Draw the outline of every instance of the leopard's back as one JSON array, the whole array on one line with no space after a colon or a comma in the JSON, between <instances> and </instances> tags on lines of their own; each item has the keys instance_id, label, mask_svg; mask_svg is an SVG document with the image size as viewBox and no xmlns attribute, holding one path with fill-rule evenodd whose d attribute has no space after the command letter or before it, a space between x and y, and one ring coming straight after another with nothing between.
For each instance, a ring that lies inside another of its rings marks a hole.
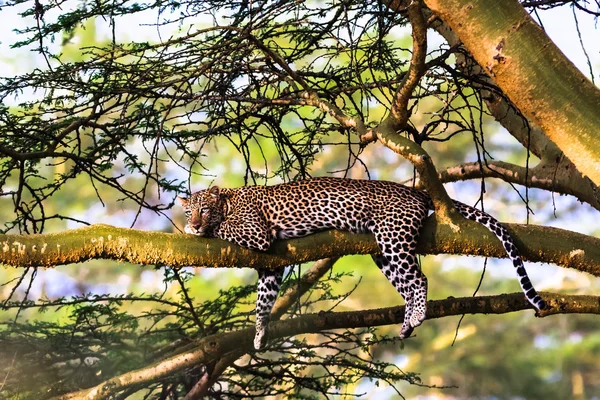
<instances>
[{"instance_id":1,"label":"leopard's back","mask_svg":"<svg viewBox=\"0 0 600 400\"><path fill-rule=\"evenodd\" d=\"M392 220L404 218L406 213L414 209L423 210L427 208L428 196L424 193L393 182L343 179L339 178L325 177L266 187L262 193L264 197L261 204L261 211L274 238L280 239L305 236L325 229L336 229L359 233L367 233L378 219Z\"/></svg>"}]
</instances>

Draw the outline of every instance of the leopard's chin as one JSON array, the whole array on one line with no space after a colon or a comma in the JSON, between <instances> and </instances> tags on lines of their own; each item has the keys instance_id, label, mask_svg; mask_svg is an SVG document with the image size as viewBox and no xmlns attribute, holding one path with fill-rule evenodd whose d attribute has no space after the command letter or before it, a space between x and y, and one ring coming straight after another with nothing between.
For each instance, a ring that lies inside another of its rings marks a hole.
<instances>
[{"instance_id":1,"label":"leopard's chin","mask_svg":"<svg viewBox=\"0 0 600 400\"><path fill-rule=\"evenodd\" d=\"M184 232L188 234L192 234L197 236L208 237L214 237L214 233L213 229L209 226L200 227L199 229L194 228L188 225L187 224L184 228Z\"/></svg>"},{"instance_id":2,"label":"leopard's chin","mask_svg":"<svg viewBox=\"0 0 600 400\"><path fill-rule=\"evenodd\" d=\"M198 230L188 225L187 224L184 228L184 232L188 234L191 234L200 236L204 236L204 229L200 228L202 229Z\"/></svg>"}]
</instances>

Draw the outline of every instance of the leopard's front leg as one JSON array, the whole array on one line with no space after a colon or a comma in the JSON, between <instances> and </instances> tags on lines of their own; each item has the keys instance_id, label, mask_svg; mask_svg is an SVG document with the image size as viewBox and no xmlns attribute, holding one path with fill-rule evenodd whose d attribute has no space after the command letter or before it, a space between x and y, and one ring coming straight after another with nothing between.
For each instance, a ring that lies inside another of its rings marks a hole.
<instances>
[{"instance_id":1,"label":"leopard's front leg","mask_svg":"<svg viewBox=\"0 0 600 400\"><path fill-rule=\"evenodd\" d=\"M235 215L228 216L226 220L221 223L217 232L217 236L225 240L235 243L240 246L254 250L265 251L271 246L272 238L265 221L263 217L258 212L253 214Z\"/></svg>"},{"instance_id":2,"label":"leopard's front leg","mask_svg":"<svg viewBox=\"0 0 600 400\"><path fill-rule=\"evenodd\" d=\"M220 226L218 232L219 237L237 244L243 247L255 250L266 251L270 246L272 239L271 235L267 228L264 218L258 213L246 213L242 216L238 215L230 215ZM271 311L281 286L283 271L258 270L258 282L256 312L256 331L254 341L254 347L258 350L264 348L267 342L268 326Z\"/></svg>"},{"instance_id":3,"label":"leopard's front leg","mask_svg":"<svg viewBox=\"0 0 600 400\"><path fill-rule=\"evenodd\" d=\"M268 325L270 318L270 314L280 289L283 276L283 270L274 271L268 270L258 270L258 284L256 310L256 331L254 341L254 348L257 350L263 349L266 345L268 338Z\"/></svg>"}]
</instances>

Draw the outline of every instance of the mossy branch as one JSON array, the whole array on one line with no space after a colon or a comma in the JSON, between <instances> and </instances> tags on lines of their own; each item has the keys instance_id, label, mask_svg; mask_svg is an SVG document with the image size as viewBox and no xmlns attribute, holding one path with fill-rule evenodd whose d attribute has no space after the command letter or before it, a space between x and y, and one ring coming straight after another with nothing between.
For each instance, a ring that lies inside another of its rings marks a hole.
<instances>
[{"instance_id":1,"label":"mossy branch","mask_svg":"<svg viewBox=\"0 0 600 400\"><path fill-rule=\"evenodd\" d=\"M229 352L243 350L252 352L253 327L237 331L215 334L198 341L194 349L173 356L144 368L114 377L94 387L55 398L55 400L96 400L110 398L119 392L133 386L153 381L201 364L208 364ZM326 330L356 328L397 324L402 323L404 316L404 306L348 312L324 312L316 314L309 314L296 318L275 322L270 325L270 337L274 339L309 333L316 333ZM521 292L509 294L428 301L427 319L432 319L465 314L501 314L533 308L526 300ZM541 294L551 307L542 316L557 314L580 313L600 314L600 297L594 296L563 295L543 292Z\"/></svg>"},{"instance_id":2,"label":"mossy branch","mask_svg":"<svg viewBox=\"0 0 600 400\"><path fill-rule=\"evenodd\" d=\"M367 234L358 235L334 230L323 232L298 239L275 241L268 252L252 251L219 239L208 239L190 235L140 231L103 225L93 225L88 227L52 234L36 235L0 235L0 263L20 267L40 266L47 267L80 262L91 259L111 259L143 265L154 265L220 267L280 268L287 265L352 254L373 254L379 251L374 238ZM524 258L529 261L551 263L600 276L600 239L556 228L532 225L506 224ZM438 224L434 217L426 219L417 250L421 254L455 254L476 255L502 258L506 255L500 243L487 229L476 223L459 219L460 234L456 234L452 228L445 224Z\"/></svg>"}]
</instances>

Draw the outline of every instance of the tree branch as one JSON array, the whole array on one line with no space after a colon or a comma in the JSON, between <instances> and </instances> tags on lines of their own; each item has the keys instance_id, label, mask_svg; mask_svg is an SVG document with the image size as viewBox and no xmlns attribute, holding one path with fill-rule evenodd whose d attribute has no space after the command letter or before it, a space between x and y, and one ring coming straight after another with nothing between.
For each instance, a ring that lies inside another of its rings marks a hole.
<instances>
[{"instance_id":1,"label":"tree branch","mask_svg":"<svg viewBox=\"0 0 600 400\"><path fill-rule=\"evenodd\" d=\"M388 118L393 117L398 128L404 128L408 121L409 117L408 104L413 92L418 85L421 78L426 71L425 62L427 51L427 27L421 10L422 4L420 0L411 0L407 8L407 13L412 27L413 47L413 52L408 72L404 77L399 87L394 96L391 113Z\"/></svg>"},{"instance_id":2,"label":"tree branch","mask_svg":"<svg viewBox=\"0 0 600 400\"><path fill-rule=\"evenodd\" d=\"M168 358L145 368L129 372L110 379L94 387L58 397L54 400L96 400L105 399L131 386L149 382L172 375L176 372L202 364L207 364L234 350L242 348L248 352L252 351L253 327L237 331L217 334L207 337L199 341L194 349ZM316 314L309 314L296 318L275 322L270 325L271 338L282 338L300 334L317 333L324 330L356 328L397 324L403 322L404 306L386 308L348 312L323 312ZM452 298L427 302L427 320L465 314L501 314L532 309L521 292L509 294L491 296ZM565 295L543 292L541 294L548 303L549 307L541 316L576 313L600 314L600 296Z\"/></svg>"},{"instance_id":3,"label":"tree branch","mask_svg":"<svg viewBox=\"0 0 600 400\"><path fill-rule=\"evenodd\" d=\"M583 175L587 175L596 185L600 185L600 135L597 128L600 121L597 114L600 107L600 90L581 73L562 53L517 1L476 0L467 2L463 0L425 0L426 5L454 30L478 63L518 108L525 115L540 126L543 131L565 154Z\"/></svg>"},{"instance_id":4,"label":"tree branch","mask_svg":"<svg viewBox=\"0 0 600 400\"><path fill-rule=\"evenodd\" d=\"M394 95L391 111L377 129L368 130L363 133L359 132L359 136L362 144L365 145L382 138L378 133L380 128L386 131L394 132L407 129L409 117L408 104L412 94L426 70L425 62L427 50L427 27L421 10L422 6L420 1L400 1L391 5L394 10L407 13L412 26L413 50L408 71L404 75ZM408 8L404 5L409 2Z\"/></svg>"},{"instance_id":5,"label":"tree branch","mask_svg":"<svg viewBox=\"0 0 600 400\"><path fill-rule=\"evenodd\" d=\"M461 222L464 222L456 210L452 201L438 177L438 173L430 157L423 148L413 141L401 135L393 126L393 120L388 118L379 125L374 131L380 142L390 149L403 157L412 163L418 171L420 184L423 189L426 189L432 200L434 205L436 218L441 222L449 226L457 233L460 229Z\"/></svg>"},{"instance_id":6,"label":"tree branch","mask_svg":"<svg viewBox=\"0 0 600 400\"><path fill-rule=\"evenodd\" d=\"M288 75L304 89L301 104L313 106L320 109L334 118L345 128L352 128L356 129L359 135L363 135L366 131L363 121L359 118L353 118L348 116L338 107L333 103L327 101L320 98L317 93L303 78L303 77L290 67L286 61L276 52L272 50L261 41L250 34L240 31L246 36L267 56L280 66Z\"/></svg>"},{"instance_id":7,"label":"tree branch","mask_svg":"<svg viewBox=\"0 0 600 400\"><path fill-rule=\"evenodd\" d=\"M395 94L391 112L377 127L360 136L363 145L378 140L386 146L412 163L418 171L420 181L431 197L436 211L436 217L443 223L448 225L457 233L460 229L460 218L451 200L439 179L434 165L430 157L420 145L407 138L403 137L399 132L407 129L409 117L408 103L415 89L426 70L425 62L427 50L427 26L421 9L422 5L420 1L411 1L406 9L412 27L413 51L409 68ZM401 9L401 4L393 4L392 7L397 10Z\"/></svg>"},{"instance_id":8,"label":"tree branch","mask_svg":"<svg viewBox=\"0 0 600 400\"><path fill-rule=\"evenodd\" d=\"M79 262L91 259L111 259L143 265L154 265L220 267L239 267L276 269L287 265L352 254L374 254L380 251L372 235L351 233L333 230L319 233L298 239L275 241L267 252L253 251L219 239L209 239L191 235L147 232L98 224L87 227L51 234L21 235L0 235L0 263L21 267L41 266L46 267ZM534 225L504 224L510 232L523 256L527 261L552 263L600 276L600 239L562 229ZM504 258L506 254L500 242L485 228L477 223L463 219L459 221L461 233L457 234L447 224L438 224L435 218L430 217L425 221L417 249L418 254L460 254Z\"/></svg>"},{"instance_id":9,"label":"tree branch","mask_svg":"<svg viewBox=\"0 0 600 400\"><path fill-rule=\"evenodd\" d=\"M480 166L478 162L459 164L439 172L439 180L445 183L475 179L483 177L490 178L498 178L508 182L546 190L557 193L573 195L579 200L587 203L600 211L600 199L596 191L596 186L590 181L582 177L568 160L564 159L564 163L560 162L554 165L541 162L535 167L528 170L524 167L517 165L500 161L488 161ZM573 172L576 177L565 174L565 172ZM423 187L419 183L416 187ZM569 164L572 169L569 171Z\"/></svg>"},{"instance_id":10,"label":"tree branch","mask_svg":"<svg viewBox=\"0 0 600 400\"><path fill-rule=\"evenodd\" d=\"M591 181L582 175L573 164L555 144L548 139L538 125L527 120L507 98L489 89L495 86L492 79L486 75L481 67L461 52L455 52L457 66L465 75L478 78L472 81L472 87L478 90L492 116L514 137L526 148L538 157L541 161L536 167L527 171L522 167L500 162L488 162L483 171L479 170L479 164L467 164L456 167L452 167L440 173L440 179L445 182L486 177L500 177L505 181L548 190L563 194L569 194L599 210L600 210L600 197L598 193L598 187ZM457 47L462 44L454 31L445 23L438 19L431 26L443 36L451 47ZM426 9L425 14L430 15L431 11ZM483 82L488 86L477 82Z\"/></svg>"},{"instance_id":11,"label":"tree branch","mask_svg":"<svg viewBox=\"0 0 600 400\"><path fill-rule=\"evenodd\" d=\"M273 307L270 317L271 321L279 320L282 315L305 293L329 271L338 259L324 259L316 262L302 277L297 283L287 289L276 301ZM212 385L217 381L224 371L238 359L252 349L240 348L226 354L217 361L213 369L208 376L203 376L186 395L184 400L193 400L203 398Z\"/></svg>"}]
</instances>

